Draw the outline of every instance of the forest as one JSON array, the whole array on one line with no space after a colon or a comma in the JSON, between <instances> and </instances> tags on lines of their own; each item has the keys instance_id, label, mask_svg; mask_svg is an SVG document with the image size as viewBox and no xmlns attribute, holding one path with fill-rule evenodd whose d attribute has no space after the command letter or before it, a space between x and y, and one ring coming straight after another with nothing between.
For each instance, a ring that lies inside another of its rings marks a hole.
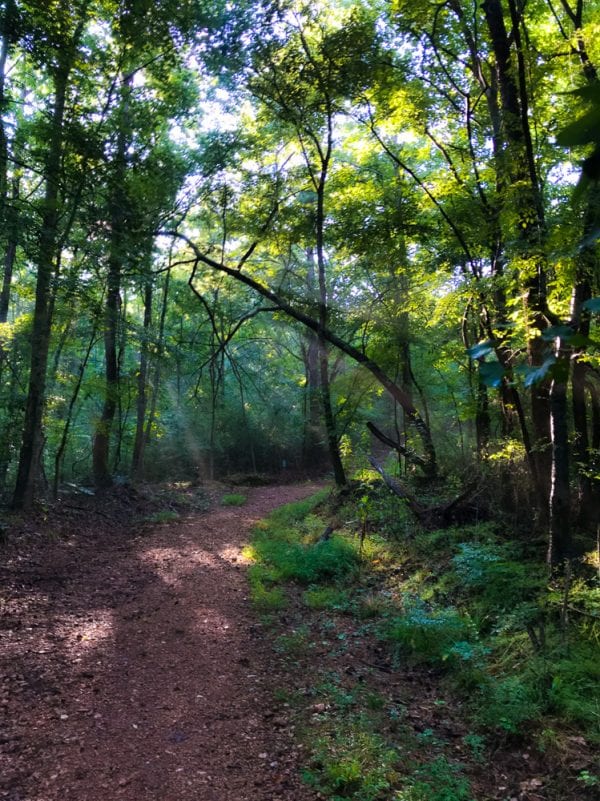
<instances>
[{"instance_id":1,"label":"forest","mask_svg":"<svg viewBox=\"0 0 600 801\"><path fill-rule=\"evenodd\" d=\"M404 618L384 609L384 641L434 670L463 670L471 683L460 692L488 694L488 672L503 688L478 722L504 742L549 715L574 738L600 743L600 710L597 699L600 591L600 8L598 0L75 0L3 0L0 4L0 483L2 541L10 538L11 525L76 496L107 504L124 487L294 484L309 480L333 486L329 500L304 510L315 542L339 567L292 567L259 530L252 548L251 595L262 614L276 615L285 578L315 592L322 572L338 589L308 600L308 607L348 612L341 590L368 551L391 572L409 564L417 571L402 589ZM371 788L355 775L314 779L313 785L328 798L458 801L473 797L451 782L445 795L426 788L392 796L389 774ZM600 781L586 761L571 770L572 795L523 795L518 798L587 798ZM342 545L347 519L358 545L351 558ZM506 663L486 640L502 636ZM545 667L525 675L528 658Z\"/></svg>"}]
</instances>

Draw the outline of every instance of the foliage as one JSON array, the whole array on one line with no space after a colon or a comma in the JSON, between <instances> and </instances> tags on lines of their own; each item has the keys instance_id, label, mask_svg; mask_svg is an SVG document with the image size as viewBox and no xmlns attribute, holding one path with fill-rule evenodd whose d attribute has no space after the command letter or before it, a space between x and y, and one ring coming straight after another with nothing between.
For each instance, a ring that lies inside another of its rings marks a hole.
<instances>
[{"instance_id":1,"label":"foliage","mask_svg":"<svg viewBox=\"0 0 600 801\"><path fill-rule=\"evenodd\" d=\"M504 545L489 545L474 543L460 543L459 553L451 559L459 580L467 590L477 594L477 605L484 614L499 614L504 612L517 621L521 612L521 625L524 621L523 614L527 615L527 610L533 610L535 606L526 603L536 598L545 587L545 575L543 569L526 562L521 554L519 562L514 558L516 548Z\"/></svg>"},{"instance_id":2,"label":"foliage","mask_svg":"<svg viewBox=\"0 0 600 801\"><path fill-rule=\"evenodd\" d=\"M307 782L328 795L334 801L345 799L355 799L355 801L374 801L381 796L382 792L390 788L391 782L395 779L396 752L387 746L384 740L375 733L364 728L360 721L349 719L343 730L334 730L329 737L321 737L316 741L310 768L304 772Z\"/></svg>"},{"instance_id":3,"label":"foliage","mask_svg":"<svg viewBox=\"0 0 600 801\"><path fill-rule=\"evenodd\" d=\"M225 506L239 506L244 505L247 499L245 495L237 493L225 494L221 499L221 504Z\"/></svg>"},{"instance_id":4,"label":"foliage","mask_svg":"<svg viewBox=\"0 0 600 801\"><path fill-rule=\"evenodd\" d=\"M474 658L474 649L469 640L473 639L475 633L471 622L456 610L450 608L433 610L418 597L404 596L401 605L402 615L387 618L381 631L382 638L392 644L398 659L407 655L415 662L438 664L457 662L468 662Z\"/></svg>"},{"instance_id":5,"label":"foliage","mask_svg":"<svg viewBox=\"0 0 600 801\"><path fill-rule=\"evenodd\" d=\"M543 708L539 696L538 689L524 678L515 675L500 679L496 678L491 678L480 692L475 702L474 712L475 720L487 729L515 734L522 730L523 724L539 719Z\"/></svg>"},{"instance_id":6,"label":"foliage","mask_svg":"<svg viewBox=\"0 0 600 801\"><path fill-rule=\"evenodd\" d=\"M395 796L395 801L473 801L469 780L462 776L460 767L443 756L429 762L424 763L417 768L407 783L407 787Z\"/></svg>"},{"instance_id":7,"label":"foliage","mask_svg":"<svg viewBox=\"0 0 600 801\"><path fill-rule=\"evenodd\" d=\"M348 591L334 586L321 586L307 589L303 595L304 602L310 609L319 610L344 611L349 610L349 595Z\"/></svg>"},{"instance_id":8,"label":"foliage","mask_svg":"<svg viewBox=\"0 0 600 801\"><path fill-rule=\"evenodd\" d=\"M267 564L276 568L283 580L294 580L306 586L324 580L341 580L356 572L358 565L358 553L355 546L339 536L332 536L328 541L309 544L289 541L289 534L270 531L266 536L261 531L261 536L253 538L253 546L256 557Z\"/></svg>"},{"instance_id":9,"label":"foliage","mask_svg":"<svg viewBox=\"0 0 600 801\"><path fill-rule=\"evenodd\" d=\"M262 612L272 612L280 610L286 607L287 601L285 591L279 586L274 586L279 578L278 574L271 569L266 568L262 565L252 565L248 572L248 577L250 588L250 595L253 603L258 610Z\"/></svg>"}]
</instances>

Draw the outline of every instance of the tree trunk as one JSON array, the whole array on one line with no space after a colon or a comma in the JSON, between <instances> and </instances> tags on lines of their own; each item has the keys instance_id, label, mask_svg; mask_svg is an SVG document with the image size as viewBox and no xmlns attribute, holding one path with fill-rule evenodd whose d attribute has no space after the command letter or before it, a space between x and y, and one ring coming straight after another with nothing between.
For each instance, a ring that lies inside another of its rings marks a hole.
<instances>
[{"instance_id":1,"label":"tree trunk","mask_svg":"<svg viewBox=\"0 0 600 801\"><path fill-rule=\"evenodd\" d=\"M170 267L166 273L165 284L163 293L159 324L158 338L156 352L156 364L152 386L152 394L150 408L146 425L144 440L144 453L150 441L155 418L161 380L161 363L164 351L164 337L165 323L168 303L170 280Z\"/></svg>"},{"instance_id":2,"label":"tree trunk","mask_svg":"<svg viewBox=\"0 0 600 801\"><path fill-rule=\"evenodd\" d=\"M548 553L548 564L554 566L559 565L572 557L571 522L570 518L571 506L569 478L569 458L567 412L567 392L566 379L556 378L552 381L550 394L551 408L551 433L553 448L549 517L550 531Z\"/></svg>"},{"instance_id":3,"label":"tree trunk","mask_svg":"<svg viewBox=\"0 0 600 801\"><path fill-rule=\"evenodd\" d=\"M58 495L58 490L61 478L62 466L70 429L74 414L75 405L77 401L81 389L86 368L91 354L96 341L97 329L97 323L95 323L89 340L85 355L79 367L77 378L69 404L66 418L61 437L60 443L55 455L54 464L53 497L56 499Z\"/></svg>"},{"instance_id":4,"label":"tree trunk","mask_svg":"<svg viewBox=\"0 0 600 801\"><path fill-rule=\"evenodd\" d=\"M251 288L259 294L274 303L282 312L323 337L329 343L344 353L352 360L366 369L389 393L394 400L401 405L408 419L418 434L424 451L425 474L430 478L435 478L437 474L437 465L435 449L429 428L405 391L392 380L382 368L362 351L327 328L323 330L318 320L293 305L263 284L245 273L239 268L233 268L221 263L202 253L196 245L186 236L176 231L158 231L162 235L169 235L185 241L195 255L196 263L188 282L194 282L198 263L203 263L215 270L221 272ZM247 261L250 251L242 261ZM255 249L256 243L250 250Z\"/></svg>"},{"instance_id":5,"label":"tree trunk","mask_svg":"<svg viewBox=\"0 0 600 801\"><path fill-rule=\"evenodd\" d=\"M140 359L137 383L138 387L136 409L136 428L132 459L132 474L137 477L141 477L143 473L144 454L146 441L144 428L145 424L147 405L147 384L150 340L152 319L153 287L152 276L147 276L144 292L144 313L142 338L140 348Z\"/></svg>"},{"instance_id":6,"label":"tree trunk","mask_svg":"<svg viewBox=\"0 0 600 801\"><path fill-rule=\"evenodd\" d=\"M546 281L547 265L543 245L545 238L545 223L529 125L526 74L520 28L521 24L520 13L513 0L507 0L512 29L509 37L505 24L501 0L485 0L483 7L496 62L495 67L501 102L502 137L504 146L498 166L504 173L504 206L511 204L516 214L516 222L513 234L517 254L527 262L527 271L521 277L524 294L524 313L528 327L541 332L548 327L548 314L546 298ZM544 517L548 514L552 482L562 478L562 471L552 472L553 446L550 426L551 412L549 379L542 379L531 387L531 417L534 435L533 449L539 509ZM528 340L528 356L531 367L540 367L547 355L547 344L536 334ZM563 430L560 425L554 427L555 434ZM568 488L563 486L560 491L561 497Z\"/></svg>"},{"instance_id":7,"label":"tree trunk","mask_svg":"<svg viewBox=\"0 0 600 801\"><path fill-rule=\"evenodd\" d=\"M17 477L13 498L14 508L27 508L32 504L41 472L41 457L43 445L42 420L45 399L46 377L50 339L52 280L55 262L58 258L57 250L59 211L58 205L61 162L63 147L63 125L67 88L71 66L63 66L54 73L54 100L51 133L45 165L45 193L38 250L36 287L31 339L32 344L28 393Z\"/></svg>"},{"instance_id":8,"label":"tree trunk","mask_svg":"<svg viewBox=\"0 0 600 801\"><path fill-rule=\"evenodd\" d=\"M92 457L94 481L98 488L108 488L112 483L109 456L111 431L118 403L119 381L119 369L117 352L121 297L121 277L125 248L126 232L125 228L127 199L125 195L126 158L129 139L128 106L133 77L129 76L123 80L118 126L117 140L110 200L110 236L104 333L105 367L105 395L102 411L94 433Z\"/></svg>"},{"instance_id":9,"label":"tree trunk","mask_svg":"<svg viewBox=\"0 0 600 801\"><path fill-rule=\"evenodd\" d=\"M322 426L320 390L319 347L318 338L314 332L306 331L303 341L302 350L305 373L303 452L302 459L304 467L309 468L322 464L324 458L323 445L324 436Z\"/></svg>"},{"instance_id":10,"label":"tree trunk","mask_svg":"<svg viewBox=\"0 0 600 801\"><path fill-rule=\"evenodd\" d=\"M344 468L342 463L334 413L332 408L331 399L328 348L323 332L328 327L328 297L326 277L325 247L324 236L325 212L325 189L332 149L332 124L331 113L328 113L328 121L327 144L325 153L321 155L321 169L317 187L316 228L316 248L318 279L318 308L319 330L318 334L320 382L324 421L326 430L329 453L334 475L336 486L341 487L345 486L347 482Z\"/></svg>"}]
</instances>

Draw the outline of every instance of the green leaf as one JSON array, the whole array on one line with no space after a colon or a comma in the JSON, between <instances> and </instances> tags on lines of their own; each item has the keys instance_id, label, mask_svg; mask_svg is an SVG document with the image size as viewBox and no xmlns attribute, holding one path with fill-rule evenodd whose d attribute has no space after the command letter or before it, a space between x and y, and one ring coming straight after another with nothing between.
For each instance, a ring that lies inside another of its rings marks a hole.
<instances>
[{"instance_id":1,"label":"green leaf","mask_svg":"<svg viewBox=\"0 0 600 801\"><path fill-rule=\"evenodd\" d=\"M560 338L569 341L574 333L573 329L569 326L565 325L553 325L544 331L541 336L544 341L552 341L556 338Z\"/></svg>"},{"instance_id":2,"label":"green leaf","mask_svg":"<svg viewBox=\"0 0 600 801\"><path fill-rule=\"evenodd\" d=\"M597 297L589 299L582 304L582 308L589 311L593 313L600 313L600 297Z\"/></svg>"},{"instance_id":3,"label":"green leaf","mask_svg":"<svg viewBox=\"0 0 600 801\"><path fill-rule=\"evenodd\" d=\"M591 338L580 333L577 333L570 338L569 343L572 347L577 348L592 347L597 344Z\"/></svg>"},{"instance_id":4,"label":"green leaf","mask_svg":"<svg viewBox=\"0 0 600 801\"><path fill-rule=\"evenodd\" d=\"M556 357L552 355L547 358L540 367L528 368L524 371L525 376L524 383L525 387L529 387L543 380L547 375L550 369L556 362Z\"/></svg>"},{"instance_id":5,"label":"green leaf","mask_svg":"<svg viewBox=\"0 0 600 801\"><path fill-rule=\"evenodd\" d=\"M302 203L314 203L317 198L317 193L311 190L303 190L299 192L298 191L297 196L298 200Z\"/></svg>"},{"instance_id":6,"label":"green leaf","mask_svg":"<svg viewBox=\"0 0 600 801\"><path fill-rule=\"evenodd\" d=\"M600 108L594 108L572 123L562 130L557 136L557 142L560 146L567 147L572 147L587 144L591 142L597 142L600 128Z\"/></svg>"},{"instance_id":7,"label":"green leaf","mask_svg":"<svg viewBox=\"0 0 600 801\"><path fill-rule=\"evenodd\" d=\"M583 86L575 90L565 93L572 96L580 97L591 102L600 104L600 86L596 84Z\"/></svg>"},{"instance_id":8,"label":"green leaf","mask_svg":"<svg viewBox=\"0 0 600 801\"><path fill-rule=\"evenodd\" d=\"M494 361L490 362L484 362L480 364L479 371L480 378L483 384L487 386L496 388L500 386L505 372L503 367L498 361Z\"/></svg>"},{"instance_id":9,"label":"green leaf","mask_svg":"<svg viewBox=\"0 0 600 801\"><path fill-rule=\"evenodd\" d=\"M491 340L487 340L476 344L478 345L473 346L467 350L468 355L475 360L486 356L493 351L493 344Z\"/></svg>"}]
</instances>

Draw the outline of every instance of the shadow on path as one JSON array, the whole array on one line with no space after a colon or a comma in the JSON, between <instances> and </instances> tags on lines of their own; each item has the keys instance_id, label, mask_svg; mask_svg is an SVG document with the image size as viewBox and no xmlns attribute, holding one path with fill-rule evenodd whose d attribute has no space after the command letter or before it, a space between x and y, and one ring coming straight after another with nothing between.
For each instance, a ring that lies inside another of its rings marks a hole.
<instances>
[{"instance_id":1,"label":"shadow on path","mask_svg":"<svg viewBox=\"0 0 600 801\"><path fill-rule=\"evenodd\" d=\"M235 509L225 508L161 525L126 542L99 530L97 538L49 546L46 559L24 576L19 607L6 603L0 621L3 706L5 717L0 735L0 798L12 801L202 801L307 801L315 796L300 783L291 736L280 710L274 710L270 691L277 685L268 645L262 641L260 627L249 604L242 550L252 525L279 505L303 498L317 490L316 486L250 489L247 505Z\"/></svg>"}]
</instances>

